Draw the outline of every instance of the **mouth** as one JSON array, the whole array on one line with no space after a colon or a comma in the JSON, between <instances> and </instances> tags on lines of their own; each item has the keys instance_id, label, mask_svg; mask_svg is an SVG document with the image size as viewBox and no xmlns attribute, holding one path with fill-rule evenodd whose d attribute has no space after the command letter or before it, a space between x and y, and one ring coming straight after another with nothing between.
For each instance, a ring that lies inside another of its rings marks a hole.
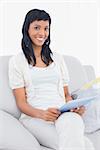
<instances>
[{"instance_id":1,"label":"mouth","mask_svg":"<svg viewBox=\"0 0 100 150\"><path fill-rule=\"evenodd\" d=\"M40 42L45 42L46 38L35 38Z\"/></svg>"}]
</instances>

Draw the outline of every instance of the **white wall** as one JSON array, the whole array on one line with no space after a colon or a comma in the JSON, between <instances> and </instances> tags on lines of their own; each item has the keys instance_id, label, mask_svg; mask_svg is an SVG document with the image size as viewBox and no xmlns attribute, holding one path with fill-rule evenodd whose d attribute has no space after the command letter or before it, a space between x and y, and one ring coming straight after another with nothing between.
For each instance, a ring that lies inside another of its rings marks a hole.
<instances>
[{"instance_id":1,"label":"white wall","mask_svg":"<svg viewBox=\"0 0 100 150\"><path fill-rule=\"evenodd\" d=\"M25 15L30 9L36 8L45 9L50 15L52 19L51 34L51 49L54 50L58 51L63 54L71 55L79 58L82 63L85 64L90 64L94 66L96 73L97 76L100 76L100 51L99 53L100 45L100 14L99 5L98 1L94 0L77 0L56 1L54 2L53 0L49 1L41 1L37 0L35 3L35 0L30 1L30 0L25 1L25 0L10 1L5 0L1 0L0 3L0 55L4 55L15 54L22 50L20 44L22 36L21 31L21 30Z\"/></svg>"}]
</instances>

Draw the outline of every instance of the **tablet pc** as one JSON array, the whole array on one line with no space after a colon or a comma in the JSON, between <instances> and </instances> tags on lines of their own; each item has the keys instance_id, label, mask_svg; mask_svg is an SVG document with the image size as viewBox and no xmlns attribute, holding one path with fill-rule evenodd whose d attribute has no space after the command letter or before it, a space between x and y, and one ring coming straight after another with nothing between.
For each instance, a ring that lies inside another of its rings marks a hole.
<instances>
[{"instance_id":1,"label":"tablet pc","mask_svg":"<svg viewBox=\"0 0 100 150\"><path fill-rule=\"evenodd\" d=\"M92 101L92 100L96 100L95 99L97 96L98 95L86 98L82 98L73 100L68 102L59 108L59 109L61 113L66 112L72 109L77 108L81 106L83 106Z\"/></svg>"}]
</instances>

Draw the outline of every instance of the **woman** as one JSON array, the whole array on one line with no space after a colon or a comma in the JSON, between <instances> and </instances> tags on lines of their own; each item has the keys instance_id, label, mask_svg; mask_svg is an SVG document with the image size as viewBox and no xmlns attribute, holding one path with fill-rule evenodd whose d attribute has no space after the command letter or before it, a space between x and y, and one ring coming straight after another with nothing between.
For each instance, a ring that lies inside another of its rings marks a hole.
<instances>
[{"instance_id":1,"label":"woman","mask_svg":"<svg viewBox=\"0 0 100 150\"><path fill-rule=\"evenodd\" d=\"M74 112L67 112L62 115L58 108L68 101L72 99L69 93L68 88L68 83L69 79L66 67L63 58L58 54L52 52L49 47L50 43L50 31L51 19L48 13L43 10L33 9L28 12L25 19L22 30L23 37L22 40L22 50L24 51L16 56L12 57L9 63L9 77L10 85L13 90L14 95L16 99L17 106L21 110L22 114L20 120L23 125L36 137L40 144L53 149L60 150L86 150L85 141L88 140L88 148L92 149L92 145L88 139L84 135L84 125L81 116L84 112L84 106L77 109L71 110Z\"/></svg>"}]
</instances>

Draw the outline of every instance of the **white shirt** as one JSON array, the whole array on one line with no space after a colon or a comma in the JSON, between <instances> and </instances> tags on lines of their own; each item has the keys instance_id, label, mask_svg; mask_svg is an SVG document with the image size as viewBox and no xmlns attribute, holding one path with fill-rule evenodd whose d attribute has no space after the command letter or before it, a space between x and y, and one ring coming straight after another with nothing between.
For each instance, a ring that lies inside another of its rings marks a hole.
<instances>
[{"instance_id":1,"label":"white shirt","mask_svg":"<svg viewBox=\"0 0 100 150\"><path fill-rule=\"evenodd\" d=\"M23 52L20 53L12 57L9 62L9 84L11 88L11 89L15 89L25 87L26 91L27 99L28 102L31 102L31 100L35 101L35 90L36 92L34 84L31 82L33 82L31 76L30 69L29 65L30 66L27 61L24 54L23 53ZM52 58L54 62L56 65L56 69L59 74L59 78L58 89L59 94L65 102L65 99L63 87L68 85L69 80L68 71L65 64L64 60L62 56L56 53L53 53L53 54ZM49 65L47 68L50 67ZM46 68L41 68L44 69ZM49 89L49 86L48 87Z\"/></svg>"},{"instance_id":2,"label":"white shirt","mask_svg":"<svg viewBox=\"0 0 100 150\"><path fill-rule=\"evenodd\" d=\"M30 99L29 102L33 107L43 109L47 109L51 107L55 107L57 108L63 105L65 102L64 100L59 93L59 88L58 90L59 85L60 75L57 68L56 64L54 62L48 66L43 68L44 67L32 67L30 64L30 72L32 80L32 84L34 85L34 99Z\"/></svg>"}]
</instances>

